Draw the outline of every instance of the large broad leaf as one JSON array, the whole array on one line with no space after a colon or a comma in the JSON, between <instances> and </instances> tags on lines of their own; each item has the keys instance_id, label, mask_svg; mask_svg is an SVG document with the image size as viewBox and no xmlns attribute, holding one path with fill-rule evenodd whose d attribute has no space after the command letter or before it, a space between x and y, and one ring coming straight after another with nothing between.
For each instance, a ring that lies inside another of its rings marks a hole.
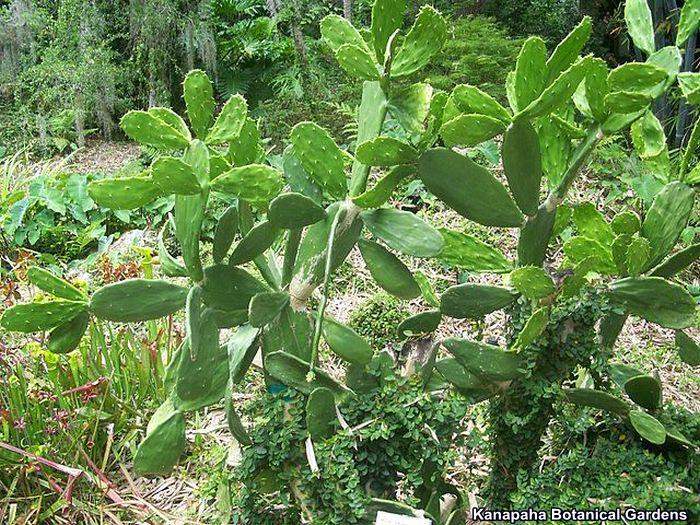
<instances>
[{"instance_id":1,"label":"large broad leaf","mask_svg":"<svg viewBox=\"0 0 700 525\"><path fill-rule=\"evenodd\" d=\"M229 250L239 228L239 218L237 205L233 205L226 209L218 221L215 230L213 245L213 257L215 262L218 263L224 259Z\"/></svg>"},{"instance_id":2,"label":"large broad leaf","mask_svg":"<svg viewBox=\"0 0 700 525\"><path fill-rule=\"evenodd\" d=\"M346 44L355 45L359 47L366 47L364 40L355 27L346 19L338 15L332 14L327 16L321 21L320 28L322 37L333 51L337 52L339 48Z\"/></svg>"},{"instance_id":3,"label":"large broad leaf","mask_svg":"<svg viewBox=\"0 0 700 525\"><path fill-rule=\"evenodd\" d=\"M400 259L380 245L371 241L361 239L358 243L362 256L374 280L384 289L393 295L402 299L411 299L419 296L421 293L420 287L407 267Z\"/></svg>"},{"instance_id":4,"label":"large broad leaf","mask_svg":"<svg viewBox=\"0 0 700 525\"><path fill-rule=\"evenodd\" d=\"M176 312L184 307L188 291L187 289L166 281L142 279L132 279L107 285L96 292L93 296L90 303L90 310L97 318L121 322L134 322L160 318Z\"/></svg>"},{"instance_id":5,"label":"large broad leaf","mask_svg":"<svg viewBox=\"0 0 700 525\"><path fill-rule=\"evenodd\" d=\"M685 72L678 74L678 83L684 96L691 105L700 105L700 73Z\"/></svg>"},{"instance_id":6,"label":"large broad leaf","mask_svg":"<svg viewBox=\"0 0 700 525\"><path fill-rule=\"evenodd\" d=\"M631 38L636 46L650 56L655 50L654 30L652 16L647 0L626 0L624 13L628 31Z\"/></svg>"},{"instance_id":7,"label":"large broad leaf","mask_svg":"<svg viewBox=\"0 0 700 525\"><path fill-rule=\"evenodd\" d=\"M65 354L70 352L77 348L88 327L90 318L88 311L83 311L71 320L54 328L49 335L47 347L50 352L58 354Z\"/></svg>"},{"instance_id":8,"label":"large broad leaf","mask_svg":"<svg viewBox=\"0 0 700 525\"><path fill-rule=\"evenodd\" d=\"M459 339L451 338L444 341L444 346L457 360L463 366L470 372L478 377L491 381L507 381L515 379L522 375L521 368L523 363L519 355L512 352L507 352L496 346Z\"/></svg>"},{"instance_id":9,"label":"large broad leaf","mask_svg":"<svg viewBox=\"0 0 700 525\"><path fill-rule=\"evenodd\" d=\"M479 318L494 311L502 309L514 302L518 295L510 290L496 286L472 284L461 284L449 288L442 294L440 309L444 315L456 318Z\"/></svg>"},{"instance_id":10,"label":"large broad leaf","mask_svg":"<svg viewBox=\"0 0 700 525\"><path fill-rule=\"evenodd\" d=\"M99 205L106 208L118 210L126 210L139 208L148 204L161 195L161 191L148 174L130 177L116 178L106 178L91 182L88 187L88 194Z\"/></svg>"},{"instance_id":11,"label":"large broad leaf","mask_svg":"<svg viewBox=\"0 0 700 525\"><path fill-rule=\"evenodd\" d=\"M487 169L458 153L447 149L439 148L427 151L421 158L419 166L419 175L428 189L449 206L465 217L481 224L489 226L520 227L524 218L505 188Z\"/></svg>"},{"instance_id":12,"label":"large broad leaf","mask_svg":"<svg viewBox=\"0 0 700 525\"><path fill-rule=\"evenodd\" d=\"M422 132L430 110L431 100L433 93L433 88L429 84L417 83L402 89L398 89L392 92L389 102L389 112L401 125L408 133L415 134ZM378 5L383 2L377 2Z\"/></svg>"},{"instance_id":13,"label":"large broad leaf","mask_svg":"<svg viewBox=\"0 0 700 525\"><path fill-rule=\"evenodd\" d=\"M524 43L517 59L516 64L514 83L514 92L518 108L525 108L533 101L539 97L543 90L547 81L547 52L545 42L539 37L535 36L531 36Z\"/></svg>"},{"instance_id":14,"label":"large broad leaf","mask_svg":"<svg viewBox=\"0 0 700 525\"><path fill-rule=\"evenodd\" d=\"M363 80L379 80L380 75L376 63L370 53L365 47L349 44L343 44L335 54L340 66L351 76Z\"/></svg>"},{"instance_id":15,"label":"large broad leaf","mask_svg":"<svg viewBox=\"0 0 700 525\"><path fill-rule=\"evenodd\" d=\"M536 266L524 266L513 270L510 275L510 282L512 286L526 297L532 299L541 299L553 294L556 290L553 280L543 268Z\"/></svg>"},{"instance_id":16,"label":"large broad leaf","mask_svg":"<svg viewBox=\"0 0 700 525\"><path fill-rule=\"evenodd\" d=\"M651 249L651 259L648 266L653 266L662 260L671 250L687 225L695 200L695 191L685 184L678 182L670 182L656 196L651 207L647 213L640 233L649 241Z\"/></svg>"},{"instance_id":17,"label":"large broad leaf","mask_svg":"<svg viewBox=\"0 0 700 525\"><path fill-rule=\"evenodd\" d=\"M550 239L551 239L557 213L556 210L548 210L543 204L534 216L528 218L521 231L518 243L518 262L522 265L541 265L544 260Z\"/></svg>"},{"instance_id":18,"label":"large broad leaf","mask_svg":"<svg viewBox=\"0 0 700 525\"><path fill-rule=\"evenodd\" d=\"M154 162L151 169L154 184L159 188L163 195L175 194L190 195L199 193L201 190L198 180L191 167L180 159L172 157L161 157Z\"/></svg>"},{"instance_id":19,"label":"large broad leaf","mask_svg":"<svg viewBox=\"0 0 700 525\"><path fill-rule=\"evenodd\" d=\"M585 237L596 241L600 243L604 246L610 246L614 240L615 236L610 225L606 221L602 214L598 211L593 203L584 203L574 207L573 216L573 220L580 234Z\"/></svg>"},{"instance_id":20,"label":"large broad leaf","mask_svg":"<svg viewBox=\"0 0 700 525\"><path fill-rule=\"evenodd\" d=\"M417 257L431 257L437 255L443 247L442 237L437 230L412 213L388 208L384 208L376 210L362 212L361 219L372 234L382 240L390 247L402 253Z\"/></svg>"},{"instance_id":21,"label":"large broad leaf","mask_svg":"<svg viewBox=\"0 0 700 525\"><path fill-rule=\"evenodd\" d=\"M229 264L234 266L243 264L252 260L261 255L270 248L276 239L280 232L270 221L263 221L252 228L243 238L234 249L229 259Z\"/></svg>"},{"instance_id":22,"label":"large broad leaf","mask_svg":"<svg viewBox=\"0 0 700 525\"><path fill-rule=\"evenodd\" d=\"M397 333L400 338L414 337L431 333L435 331L438 327L442 318L442 313L438 310L431 310L413 315L409 317L400 323L397 329Z\"/></svg>"},{"instance_id":23,"label":"large broad leaf","mask_svg":"<svg viewBox=\"0 0 700 525\"><path fill-rule=\"evenodd\" d=\"M662 125L656 117L651 111L647 111L644 116L633 123L631 127L631 134L635 148L640 156L646 159L655 157L663 152L666 146L666 137Z\"/></svg>"},{"instance_id":24,"label":"large broad leaf","mask_svg":"<svg viewBox=\"0 0 700 525\"><path fill-rule=\"evenodd\" d=\"M692 325L695 321L697 307L694 298L682 287L658 277L631 277L611 283L608 294L613 302L620 305L629 313L637 315L665 327L681 329Z\"/></svg>"},{"instance_id":25,"label":"large broad leaf","mask_svg":"<svg viewBox=\"0 0 700 525\"><path fill-rule=\"evenodd\" d=\"M503 273L512 270L512 265L502 252L472 236L458 232L445 229L440 229L444 242L444 246L438 257L444 263L471 271L478 272L492 272Z\"/></svg>"},{"instance_id":26,"label":"large broad leaf","mask_svg":"<svg viewBox=\"0 0 700 525\"><path fill-rule=\"evenodd\" d=\"M212 190L231 195L247 201L257 208L266 209L269 203L281 190L284 184L281 172L269 166L261 164L251 164L246 166L236 167L216 177L211 183Z\"/></svg>"},{"instance_id":27,"label":"large broad leaf","mask_svg":"<svg viewBox=\"0 0 700 525\"><path fill-rule=\"evenodd\" d=\"M542 161L540 151L540 144L538 135L533 126L527 121L513 123L507 130L504 136L502 152L504 171L512 194L520 209L528 215L534 215L538 210L540 186L542 175Z\"/></svg>"},{"instance_id":28,"label":"large broad leaf","mask_svg":"<svg viewBox=\"0 0 700 525\"><path fill-rule=\"evenodd\" d=\"M415 175L415 166L403 165L392 168L386 175L379 179L372 188L357 196L352 199L355 204L365 209L378 208L384 205L390 198L395 189L406 179Z\"/></svg>"},{"instance_id":29,"label":"large broad leaf","mask_svg":"<svg viewBox=\"0 0 700 525\"><path fill-rule=\"evenodd\" d=\"M447 358L439 360L435 364L435 368L440 375L447 381L455 387L460 394L474 401L479 401L492 396L497 390L494 385L482 379L471 373L459 363L456 358Z\"/></svg>"},{"instance_id":30,"label":"large broad leaf","mask_svg":"<svg viewBox=\"0 0 700 525\"><path fill-rule=\"evenodd\" d=\"M675 253L669 257L663 262L653 269L650 273L653 276L668 278L675 275L692 264L700 258L700 243L697 243Z\"/></svg>"},{"instance_id":31,"label":"large broad leaf","mask_svg":"<svg viewBox=\"0 0 700 525\"><path fill-rule=\"evenodd\" d=\"M268 219L276 228L295 229L299 229L323 220L327 217L327 213L322 207L315 203L313 199L299 193L285 193L275 198L270 204L270 208L268 214Z\"/></svg>"},{"instance_id":32,"label":"large broad leaf","mask_svg":"<svg viewBox=\"0 0 700 525\"><path fill-rule=\"evenodd\" d=\"M246 121L247 115L247 104L244 98L240 95L233 95L225 104L216 120L206 136L206 143L216 145L236 139L239 135Z\"/></svg>"},{"instance_id":33,"label":"large broad leaf","mask_svg":"<svg viewBox=\"0 0 700 525\"><path fill-rule=\"evenodd\" d=\"M121 118L120 125L127 136L143 145L150 146L160 150L178 150L188 147L189 141L187 137L167 123L154 115L144 111L130 111Z\"/></svg>"},{"instance_id":34,"label":"large broad leaf","mask_svg":"<svg viewBox=\"0 0 700 525\"><path fill-rule=\"evenodd\" d=\"M256 295L251 299L249 307L249 322L254 327L263 327L273 321L289 303L290 297L288 293L284 292L264 292Z\"/></svg>"},{"instance_id":35,"label":"large broad leaf","mask_svg":"<svg viewBox=\"0 0 700 525\"><path fill-rule=\"evenodd\" d=\"M259 348L259 339L260 329L247 325L241 325L233 334L227 342L227 349L228 355L230 380L232 385L236 385L243 379L255 356Z\"/></svg>"},{"instance_id":36,"label":"large broad leaf","mask_svg":"<svg viewBox=\"0 0 700 525\"><path fill-rule=\"evenodd\" d=\"M578 57L589 38L592 31L592 27L591 18L586 15L583 19L556 48L547 61L548 84L554 81L561 73L573 64Z\"/></svg>"},{"instance_id":37,"label":"large broad leaf","mask_svg":"<svg viewBox=\"0 0 700 525\"><path fill-rule=\"evenodd\" d=\"M457 113L468 114L479 114L484 115L498 119L505 123L509 123L511 119L511 113L492 97L475 86L462 84L455 87L450 97L451 104L454 104Z\"/></svg>"}]
</instances>

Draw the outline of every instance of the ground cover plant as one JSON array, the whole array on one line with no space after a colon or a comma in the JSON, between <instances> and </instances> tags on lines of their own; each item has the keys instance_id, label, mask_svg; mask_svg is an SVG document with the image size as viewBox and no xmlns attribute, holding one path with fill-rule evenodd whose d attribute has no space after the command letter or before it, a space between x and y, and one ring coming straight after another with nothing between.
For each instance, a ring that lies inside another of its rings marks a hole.
<instances>
[{"instance_id":1,"label":"ground cover plant","mask_svg":"<svg viewBox=\"0 0 700 525\"><path fill-rule=\"evenodd\" d=\"M171 356L169 337L165 359L141 358L156 378L152 398L159 403L132 458L135 475L168 476L188 452L188 425L212 408L222 406L241 456L227 478L228 518L237 523L373 523L378 510L428 518L434 523L465 524L472 501L452 480L452 467L473 440L470 428L481 424L489 457L488 479L479 494L490 508L507 508L528 502L556 476L571 476L566 460L546 472L537 472L545 445L573 463L589 449L557 435L589 432L592 416L607 429L624 429L620 456L650 453L649 469L659 468L654 459L669 456L682 474L696 461L697 428L664 399L662 381L648 367L620 364L617 339L626 324L642 319L673 331L680 358L689 366L698 366L697 303L685 276L700 254L691 228L699 176L695 157L700 135L696 124L684 149L672 149L651 104L677 85L688 104L698 105L699 73L681 73L681 52L676 45L656 50L650 12L644 1L628 0L624 12L630 36L647 59L615 67L582 52L591 32L591 20L586 18L550 53L540 37L525 40L498 100L475 85L461 84L446 92L418 80L449 38L449 23L436 9L423 5L405 25L406 1L376 0L369 28L357 28L346 18L330 14L320 23L320 35L361 94L354 145L343 150L326 129L308 120L294 125L282 156L270 156L244 97L234 94L217 110L212 80L201 69L188 72L182 87L185 118L165 106L127 112L119 124L124 133L151 154L145 171L90 181L86 194L97 205L114 213L142 209L166 198L175 205L158 232L156 276L150 256L144 276L108 283L93 292L36 265L27 270L27 280L42 291L33 302L7 307L0 322L6 332L43 333L50 354L75 356L96 340L120 354L118 335L99 336L112 323L144 323L153 338L158 319L184 323L184 337ZM568 200L597 145L629 134L637 154L660 182L658 189L629 208L610 211L599 203L570 204ZM344 324L328 314L342 266L358 253L373 285L413 308L408 318L389 300L371 300ZM438 228L411 210L439 203L476 229ZM681 12L678 47L700 23L691 2ZM431 264L459 270L456 285L431 280ZM508 257L492 243L504 234L517 237L516 257ZM667 499L697 513L696 499ZM483 330L486 317L495 318L497 338ZM453 320L464 323L448 337L441 336ZM569 494L552 495L542 501L570 501ZM256 384L251 403L239 401ZM573 414L573 430L560 422ZM613 451L601 463L619 462Z\"/></svg>"}]
</instances>

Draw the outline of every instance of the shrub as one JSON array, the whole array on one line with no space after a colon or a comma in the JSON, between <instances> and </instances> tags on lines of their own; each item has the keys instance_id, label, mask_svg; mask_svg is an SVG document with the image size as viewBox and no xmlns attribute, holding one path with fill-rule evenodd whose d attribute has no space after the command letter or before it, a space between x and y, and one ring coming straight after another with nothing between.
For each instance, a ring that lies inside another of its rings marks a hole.
<instances>
[{"instance_id":1,"label":"shrub","mask_svg":"<svg viewBox=\"0 0 700 525\"><path fill-rule=\"evenodd\" d=\"M362 303L352 314L349 324L356 332L367 340L373 348L382 349L392 346L400 340L397 330L400 323L407 317L407 313L401 302L397 298L381 291Z\"/></svg>"}]
</instances>

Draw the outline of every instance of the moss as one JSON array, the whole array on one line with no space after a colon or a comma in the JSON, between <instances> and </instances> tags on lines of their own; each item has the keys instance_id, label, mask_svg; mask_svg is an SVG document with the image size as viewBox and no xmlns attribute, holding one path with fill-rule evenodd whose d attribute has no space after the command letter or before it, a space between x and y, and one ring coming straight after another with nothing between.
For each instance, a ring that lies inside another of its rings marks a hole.
<instances>
[{"instance_id":1,"label":"moss","mask_svg":"<svg viewBox=\"0 0 700 525\"><path fill-rule=\"evenodd\" d=\"M396 298L384 292L376 294L362 304L353 314L350 320L350 325L354 330L368 341L374 349L379 350L398 342L396 330L401 321L408 317L408 312L404 305Z\"/></svg>"}]
</instances>

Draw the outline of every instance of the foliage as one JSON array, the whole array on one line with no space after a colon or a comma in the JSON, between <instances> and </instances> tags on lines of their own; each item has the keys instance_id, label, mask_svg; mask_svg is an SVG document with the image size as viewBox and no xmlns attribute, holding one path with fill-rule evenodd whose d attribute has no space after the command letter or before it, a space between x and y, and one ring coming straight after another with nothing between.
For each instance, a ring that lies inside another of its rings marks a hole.
<instances>
[{"instance_id":1,"label":"foliage","mask_svg":"<svg viewBox=\"0 0 700 525\"><path fill-rule=\"evenodd\" d=\"M540 35L550 42L560 42L568 33L581 19L580 2L571 0L531 0L515 3L502 0L495 0L486 4L486 13L495 16L514 33L520 35Z\"/></svg>"},{"instance_id":2,"label":"foliage","mask_svg":"<svg viewBox=\"0 0 700 525\"><path fill-rule=\"evenodd\" d=\"M360 305L353 313L349 324L356 332L367 340L373 348L382 349L392 346L400 340L397 331L398 325L403 321L407 314L401 302L396 298L384 292L380 292L371 297Z\"/></svg>"}]
</instances>

